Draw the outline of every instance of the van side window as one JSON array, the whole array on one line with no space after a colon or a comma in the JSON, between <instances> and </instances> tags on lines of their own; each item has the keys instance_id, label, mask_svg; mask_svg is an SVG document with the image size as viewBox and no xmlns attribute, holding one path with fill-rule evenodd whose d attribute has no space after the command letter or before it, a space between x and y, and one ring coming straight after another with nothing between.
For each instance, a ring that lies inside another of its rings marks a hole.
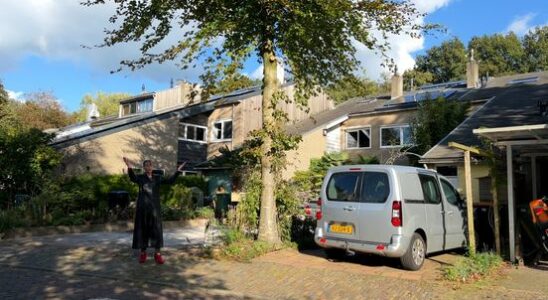
<instances>
[{"instance_id":1,"label":"van side window","mask_svg":"<svg viewBox=\"0 0 548 300\"><path fill-rule=\"evenodd\" d=\"M359 181L360 173L346 173L334 173L330 179L327 188L327 196L328 200L332 201L336 201L357 202L358 200L356 193L357 189L357 184Z\"/></svg>"},{"instance_id":2,"label":"van side window","mask_svg":"<svg viewBox=\"0 0 548 300\"><path fill-rule=\"evenodd\" d=\"M457 206L459 201L459 197L457 193L451 184L442 179L441 182L443 192L448 202L453 205Z\"/></svg>"},{"instance_id":3,"label":"van side window","mask_svg":"<svg viewBox=\"0 0 548 300\"><path fill-rule=\"evenodd\" d=\"M368 203L384 203L387 199L390 192L389 180L387 174L382 172L364 172L362 176L361 202Z\"/></svg>"},{"instance_id":4,"label":"van side window","mask_svg":"<svg viewBox=\"0 0 548 300\"><path fill-rule=\"evenodd\" d=\"M430 204L437 204L441 203L441 196L438 185L436 177L420 174L419 175L419 180L420 178L421 185L423 192L425 203Z\"/></svg>"}]
</instances>

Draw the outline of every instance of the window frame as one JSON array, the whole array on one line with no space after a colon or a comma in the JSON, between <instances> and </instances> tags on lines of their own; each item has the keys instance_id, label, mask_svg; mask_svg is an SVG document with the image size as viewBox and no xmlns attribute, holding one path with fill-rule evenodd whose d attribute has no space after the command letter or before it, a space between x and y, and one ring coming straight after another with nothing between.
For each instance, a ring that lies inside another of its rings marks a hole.
<instances>
[{"instance_id":1,"label":"window frame","mask_svg":"<svg viewBox=\"0 0 548 300\"><path fill-rule=\"evenodd\" d=\"M362 181L362 172L352 172L342 171L344 172L339 172L333 173L330 177L328 182L326 186L325 194L328 201L333 202L346 202L359 203L361 202L361 198L360 194ZM341 175L355 175L357 176L356 181L354 187L354 198L351 200L334 199L330 198L329 191L329 190L331 183L336 176L340 176Z\"/></svg>"},{"instance_id":2,"label":"window frame","mask_svg":"<svg viewBox=\"0 0 548 300\"><path fill-rule=\"evenodd\" d=\"M442 178L440 178L440 182L441 188L445 198L449 204L455 206L455 207L459 207L459 203L462 203L462 201L458 192L450 182ZM445 184L449 187L451 191L453 191L456 196L456 203L452 203L445 194L444 184Z\"/></svg>"},{"instance_id":3,"label":"window frame","mask_svg":"<svg viewBox=\"0 0 548 300\"><path fill-rule=\"evenodd\" d=\"M178 124L181 125L185 126L185 128L183 133L182 136L180 131L178 139L184 141L194 142L198 143L207 144L208 129L207 126L205 126L194 124L182 122ZM204 130L204 140L202 140L192 139L188 138L188 128L190 127L194 127L194 133L196 137L197 129L200 128Z\"/></svg>"},{"instance_id":4,"label":"window frame","mask_svg":"<svg viewBox=\"0 0 548 300\"><path fill-rule=\"evenodd\" d=\"M122 106L122 116L126 116L145 113L154 111L154 99L152 98L148 98L146 99L137 101L133 101L121 104ZM147 110L140 110L140 104L145 105L143 104L148 102L150 102L150 105L146 105ZM126 114L126 107L128 112Z\"/></svg>"},{"instance_id":5,"label":"window frame","mask_svg":"<svg viewBox=\"0 0 548 300\"><path fill-rule=\"evenodd\" d=\"M211 123L212 130L211 131L211 142L228 142L232 141L233 137L233 130L234 128L232 119L223 119L219 120L216 120ZM225 124L227 123L230 122L231 124L231 136L229 139L223 138L225 130ZM220 139L215 136L215 130L216 132L215 125L219 123L221 124L220 136L222 137Z\"/></svg>"},{"instance_id":6,"label":"window frame","mask_svg":"<svg viewBox=\"0 0 548 300\"><path fill-rule=\"evenodd\" d=\"M379 144L381 149L392 148L398 148L407 146L411 146L414 144L411 142L407 144L404 143L404 128L409 128L409 133L411 134L410 129L411 131L410 125L408 124L400 124L398 125L389 125L381 126L379 130L379 134L380 142ZM399 129L399 140L401 142L397 145L383 145L383 129Z\"/></svg>"},{"instance_id":7,"label":"window frame","mask_svg":"<svg viewBox=\"0 0 548 300\"><path fill-rule=\"evenodd\" d=\"M345 131L345 149L352 150L367 149L371 149L372 147L372 131L371 126L366 126L364 127L360 127L346 128ZM360 147L359 144L359 135L358 133L357 147L348 147L348 136L350 132L357 132L361 130L368 130L368 134L365 134L368 136L369 140L369 146L367 147Z\"/></svg>"},{"instance_id":8,"label":"window frame","mask_svg":"<svg viewBox=\"0 0 548 300\"><path fill-rule=\"evenodd\" d=\"M418 174L419 178L419 180L423 194L424 202L426 204L430 204L437 205L442 204L442 194L441 196L442 191L440 189L440 185L437 177L433 175L425 174ZM432 180L434 182L435 190L437 194L438 201L436 202L431 202L427 200L427 195L425 190L423 186L423 178L427 178Z\"/></svg>"}]
</instances>

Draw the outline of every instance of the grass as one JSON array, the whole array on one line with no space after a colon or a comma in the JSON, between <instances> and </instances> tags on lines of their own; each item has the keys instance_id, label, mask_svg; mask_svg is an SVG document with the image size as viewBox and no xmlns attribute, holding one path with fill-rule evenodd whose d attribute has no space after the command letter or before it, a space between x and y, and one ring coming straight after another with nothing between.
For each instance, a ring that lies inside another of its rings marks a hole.
<instances>
[{"instance_id":1,"label":"grass","mask_svg":"<svg viewBox=\"0 0 548 300\"><path fill-rule=\"evenodd\" d=\"M211 256L215 258L241 262L248 262L255 258L270 252L278 250L290 246L285 244L277 245L270 244L266 242L254 240L253 238L247 236L239 230L228 228L223 231L223 245L216 251L210 251Z\"/></svg>"},{"instance_id":2,"label":"grass","mask_svg":"<svg viewBox=\"0 0 548 300\"><path fill-rule=\"evenodd\" d=\"M469 255L461 258L452 266L444 268L444 276L447 280L454 281L465 282L480 279L499 269L503 265L503 261L501 257L493 253L479 253L474 255Z\"/></svg>"}]
</instances>

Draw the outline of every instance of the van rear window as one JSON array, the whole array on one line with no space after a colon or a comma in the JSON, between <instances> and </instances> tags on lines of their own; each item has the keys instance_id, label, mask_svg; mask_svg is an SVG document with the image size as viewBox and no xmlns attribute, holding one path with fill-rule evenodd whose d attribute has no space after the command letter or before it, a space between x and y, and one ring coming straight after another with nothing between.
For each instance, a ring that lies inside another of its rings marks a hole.
<instances>
[{"instance_id":1,"label":"van rear window","mask_svg":"<svg viewBox=\"0 0 548 300\"><path fill-rule=\"evenodd\" d=\"M356 172L346 173L334 173L331 177L327 186L327 192L326 192L328 200L334 201L358 202L357 191L357 184L361 175L361 174Z\"/></svg>"},{"instance_id":2,"label":"van rear window","mask_svg":"<svg viewBox=\"0 0 548 300\"><path fill-rule=\"evenodd\" d=\"M361 202L366 203L385 203L390 193L390 189L388 177L386 173L378 172L365 172L363 174L361 194Z\"/></svg>"}]
</instances>

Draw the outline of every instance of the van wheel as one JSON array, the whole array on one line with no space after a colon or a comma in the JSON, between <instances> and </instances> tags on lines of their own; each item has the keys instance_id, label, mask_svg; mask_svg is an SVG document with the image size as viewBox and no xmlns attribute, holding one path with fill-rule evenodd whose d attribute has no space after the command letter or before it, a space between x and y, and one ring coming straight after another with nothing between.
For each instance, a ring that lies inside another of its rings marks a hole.
<instances>
[{"instance_id":1,"label":"van wheel","mask_svg":"<svg viewBox=\"0 0 548 300\"><path fill-rule=\"evenodd\" d=\"M336 248L325 248L324 251L328 259L336 260L340 260L344 258L345 256L345 250Z\"/></svg>"},{"instance_id":2,"label":"van wheel","mask_svg":"<svg viewBox=\"0 0 548 300\"><path fill-rule=\"evenodd\" d=\"M418 233L414 233L411 240L410 244L406 252L400 259L401 262L404 268L408 270L419 270L422 266L424 262L426 253L426 244L423 239Z\"/></svg>"}]
</instances>

